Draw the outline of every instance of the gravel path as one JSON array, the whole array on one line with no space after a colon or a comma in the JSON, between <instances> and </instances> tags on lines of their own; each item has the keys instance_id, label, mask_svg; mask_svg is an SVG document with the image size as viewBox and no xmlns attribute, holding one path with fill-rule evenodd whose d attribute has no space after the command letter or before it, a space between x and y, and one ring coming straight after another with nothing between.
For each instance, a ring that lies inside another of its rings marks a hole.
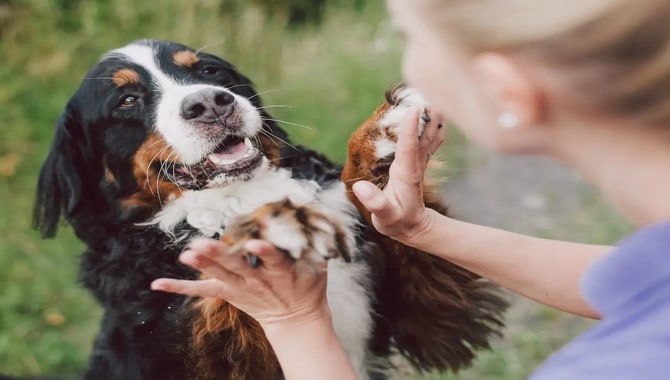
<instances>
[{"instance_id":1,"label":"gravel path","mask_svg":"<svg viewBox=\"0 0 670 380\"><path fill-rule=\"evenodd\" d=\"M447 182L445 196L450 206L450 211L454 217L476 223L532 235L544 232L554 236L584 240L589 238L592 217L586 209L595 202L605 207L592 188L577 174L553 160L535 157L506 156L483 152L475 148L469 148L467 155L467 170ZM514 336L528 330L564 329L565 340L590 326L590 321L564 313L559 313L562 326L547 326L547 321L540 316L542 307L530 300L509 294L512 305L506 317L505 345L514 350ZM576 214L587 218L586 228L582 228L574 222Z\"/></svg>"},{"instance_id":2,"label":"gravel path","mask_svg":"<svg viewBox=\"0 0 670 380\"><path fill-rule=\"evenodd\" d=\"M547 230L569 221L570 216L579 211L584 202L583 194L593 191L578 175L553 160L527 156L507 156L483 152L475 148L469 147L467 153L468 169L458 176L451 178L446 185L446 196L452 214L459 219L471 221L476 223L524 233L535 233L539 230Z\"/></svg>"}]
</instances>

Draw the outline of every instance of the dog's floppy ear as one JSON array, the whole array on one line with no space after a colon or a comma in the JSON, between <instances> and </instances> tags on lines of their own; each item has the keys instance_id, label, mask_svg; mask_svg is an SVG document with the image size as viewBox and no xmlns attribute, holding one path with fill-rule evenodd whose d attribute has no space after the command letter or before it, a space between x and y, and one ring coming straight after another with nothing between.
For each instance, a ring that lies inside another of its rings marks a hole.
<instances>
[{"instance_id":1,"label":"dog's floppy ear","mask_svg":"<svg viewBox=\"0 0 670 380\"><path fill-rule=\"evenodd\" d=\"M50 150L41 170L39 177L33 214L33 227L39 231L43 237L53 237L56 233L62 212L67 219L76 212L83 198L86 170L91 164L91 155L85 153L87 143L79 116L70 102L58 120L54 137ZM96 173L88 173L89 176Z\"/></svg>"}]
</instances>

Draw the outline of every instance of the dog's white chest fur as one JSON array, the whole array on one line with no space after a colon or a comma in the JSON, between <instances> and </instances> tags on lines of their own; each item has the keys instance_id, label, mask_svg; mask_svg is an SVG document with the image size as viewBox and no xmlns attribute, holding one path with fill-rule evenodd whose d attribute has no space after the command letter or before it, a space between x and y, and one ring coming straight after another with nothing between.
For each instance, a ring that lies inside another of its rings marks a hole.
<instances>
[{"instance_id":1,"label":"dog's white chest fur","mask_svg":"<svg viewBox=\"0 0 670 380\"><path fill-rule=\"evenodd\" d=\"M291 173L285 169L272 169L260 174L249 181L236 183L220 188L195 191L185 191L181 197L170 202L148 223L157 225L161 230L174 235L176 239L183 239L174 228L184 221L198 229L203 236L213 236L224 231L226 225L236 217L250 212L264 204L288 198L293 202L301 204L311 204L321 208L339 221L346 232L350 247L355 247L354 232L357 223L356 210L346 197L344 184L340 182L324 190L317 182L291 178ZM371 334L372 325L369 269L365 261L357 259L361 253L352 248L352 262L346 263L340 259L330 260L328 266L328 286L327 295L337 335L347 351L361 380L368 378L369 362L367 342Z\"/></svg>"},{"instance_id":2,"label":"dog's white chest fur","mask_svg":"<svg viewBox=\"0 0 670 380\"><path fill-rule=\"evenodd\" d=\"M310 203L315 200L320 187L315 181L298 181L290 177L290 172L284 169L278 170L269 170L248 181L234 183L221 188L206 189L198 191L186 191L178 198L166 205L152 220L150 224L157 224L160 229L172 234L176 234L175 227L183 221L198 229L202 235L210 237L222 232L227 225L237 216L245 214L264 204L288 198L297 203Z\"/></svg>"}]
</instances>

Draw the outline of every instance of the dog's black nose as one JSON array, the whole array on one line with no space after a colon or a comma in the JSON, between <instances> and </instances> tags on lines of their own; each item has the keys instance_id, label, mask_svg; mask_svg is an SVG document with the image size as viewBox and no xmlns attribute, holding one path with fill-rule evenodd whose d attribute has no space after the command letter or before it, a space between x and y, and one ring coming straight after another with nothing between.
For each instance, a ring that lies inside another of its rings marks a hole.
<instances>
[{"instance_id":1,"label":"dog's black nose","mask_svg":"<svg viewBox=\"0 0 670 380\"><path fill-rule=\"evenodd\" d=\"M227 91L210 88L206 88L198 91L185 97L182 101L180 111L181 116L186 120L200 119L203 121L210 121L223 118L232 110L235 99L233 95Z\"/></svg>"}]
</instances>

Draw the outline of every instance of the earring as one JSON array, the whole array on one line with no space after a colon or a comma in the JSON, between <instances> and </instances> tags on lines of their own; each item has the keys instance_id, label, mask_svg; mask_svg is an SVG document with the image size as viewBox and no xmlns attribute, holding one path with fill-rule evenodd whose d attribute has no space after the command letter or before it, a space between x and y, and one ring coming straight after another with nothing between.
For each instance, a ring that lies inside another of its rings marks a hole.
<instances>
[{"instance_id":1,"label":"earring","mask_svg":"<svg viewBox=\"0 0 670 380\"><path fill-rule=\"evenodd\" d=\"M507 129L514 128L518 126L519 120L518 116L514 113L506 111L499 114L497 118L497 123L499 127Z\"/></svg>"}]
</instances>

